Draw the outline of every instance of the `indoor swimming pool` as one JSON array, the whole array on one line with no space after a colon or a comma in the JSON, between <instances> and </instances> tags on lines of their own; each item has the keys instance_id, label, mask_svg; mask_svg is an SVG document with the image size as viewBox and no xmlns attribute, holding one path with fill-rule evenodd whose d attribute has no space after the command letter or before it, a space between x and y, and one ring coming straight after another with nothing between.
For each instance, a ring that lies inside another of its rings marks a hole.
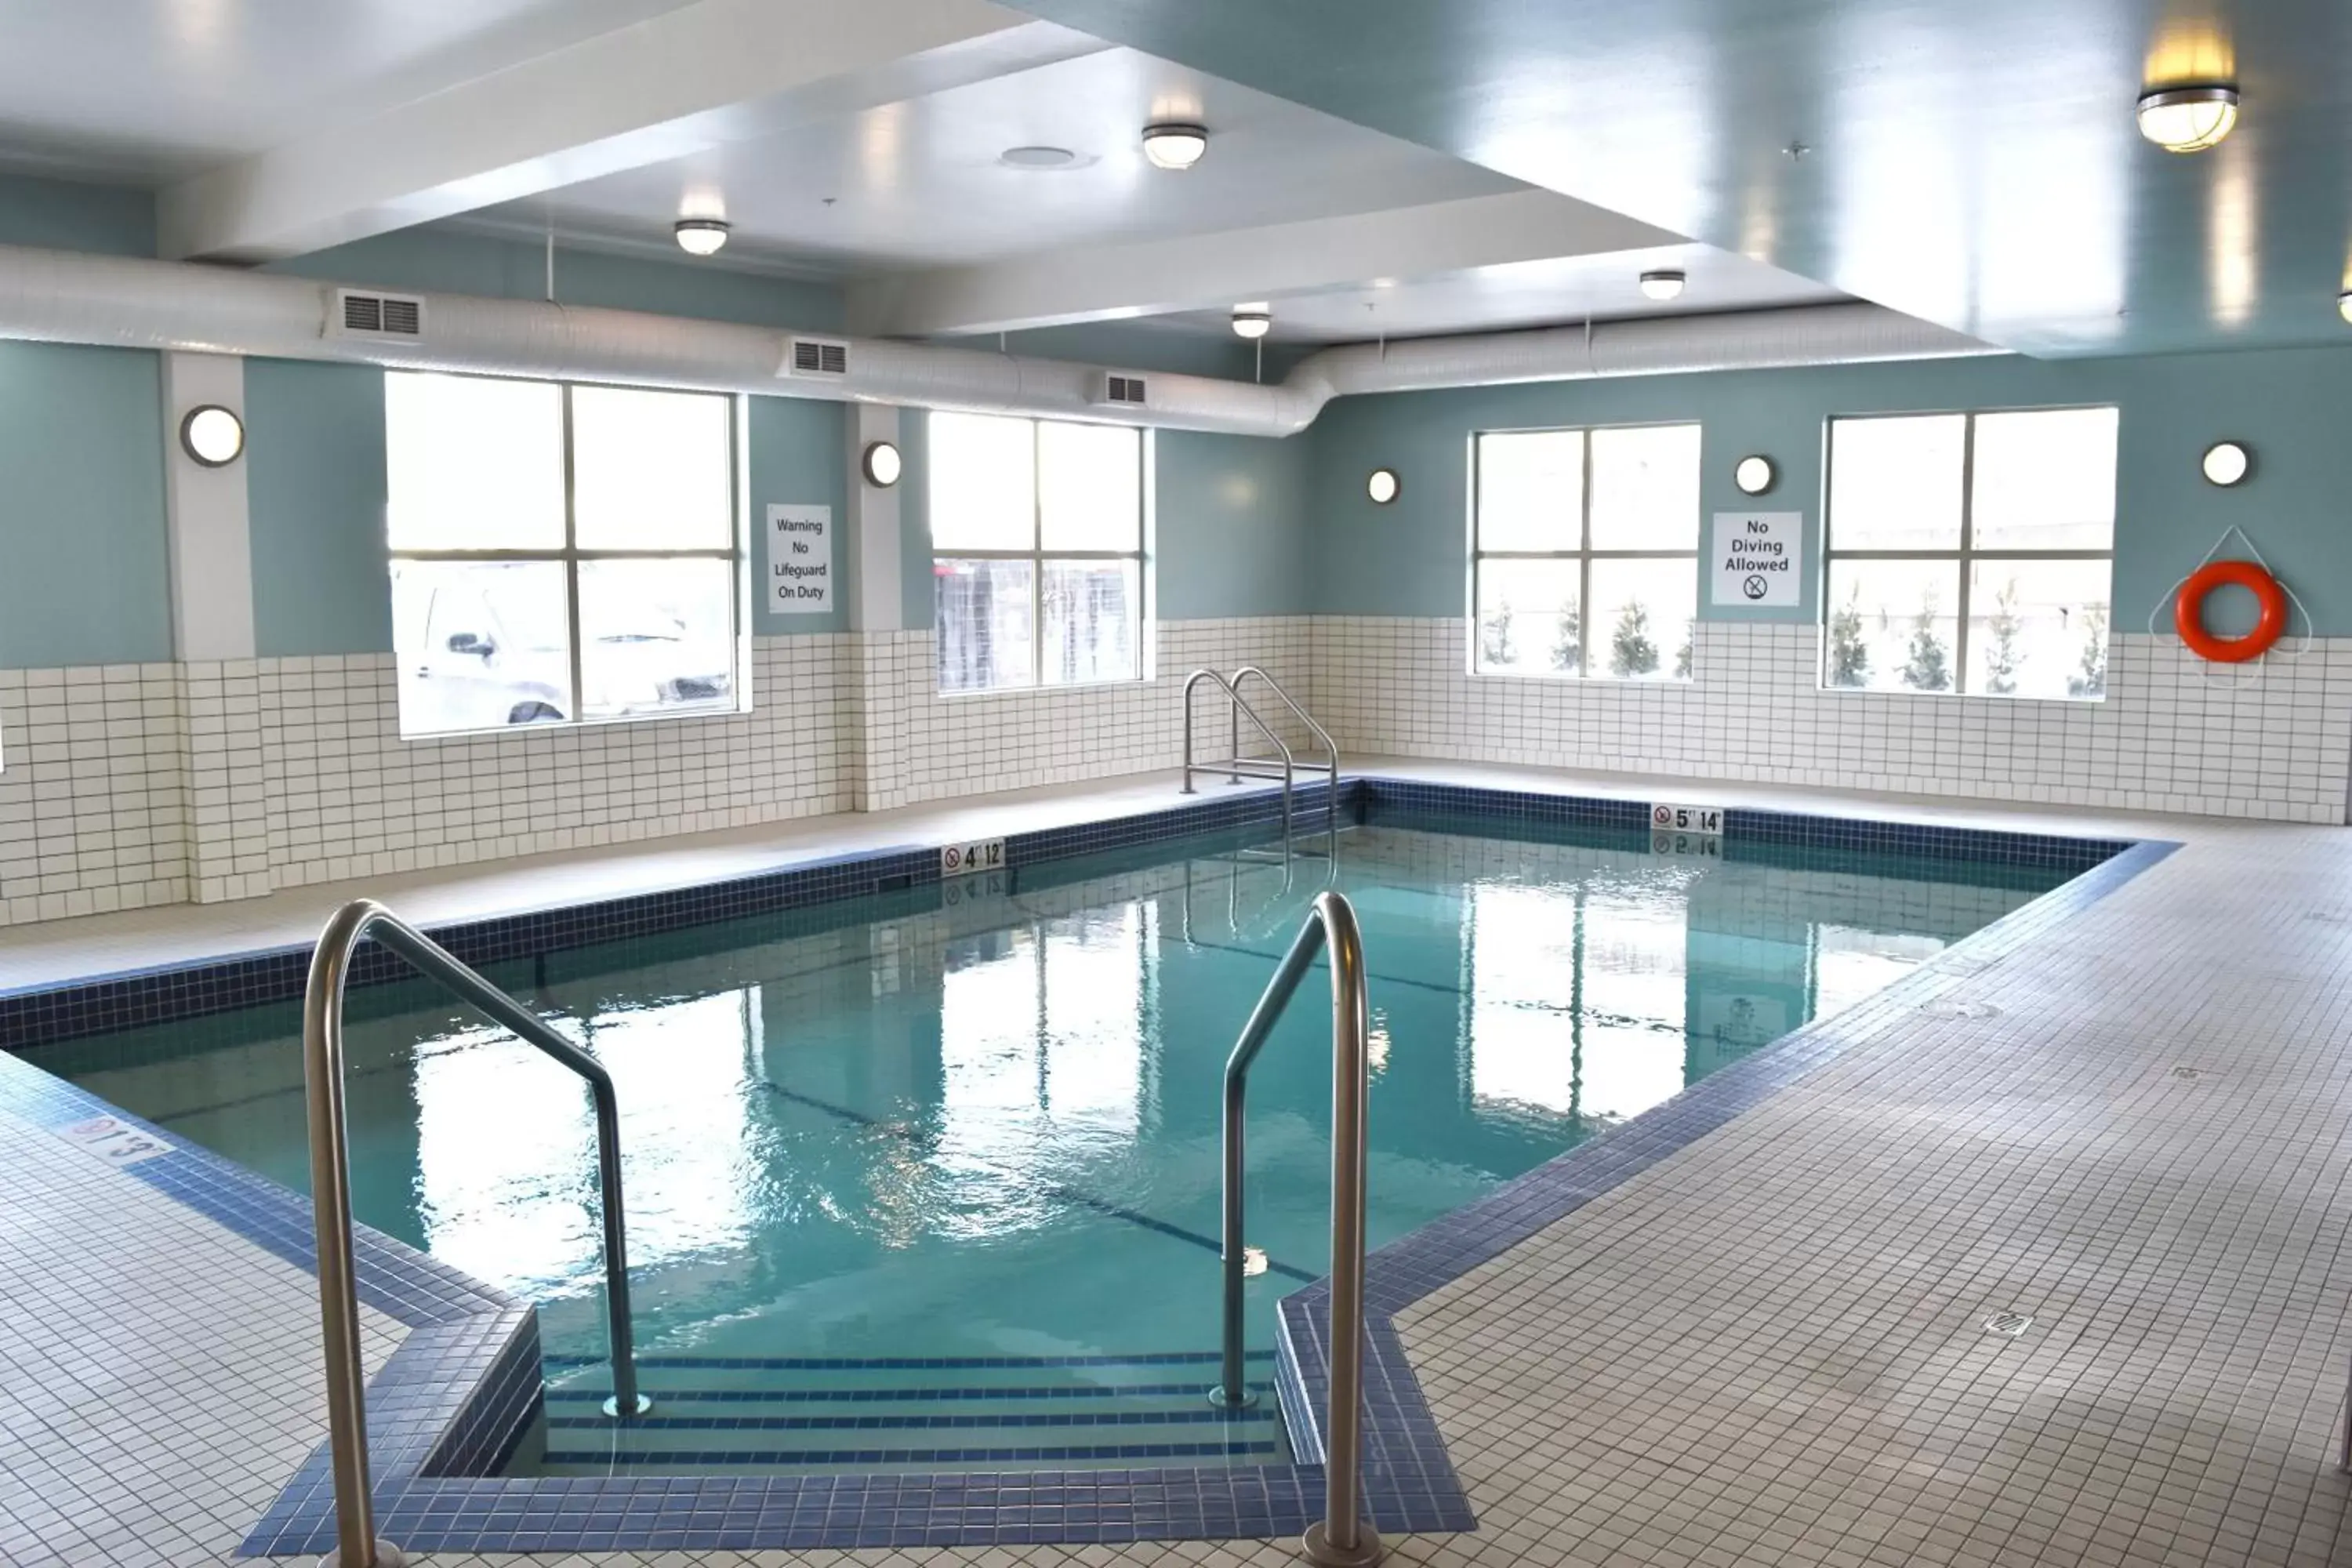
<instances>
[{"instance_id":1,"label":"indoor swimming pool","mask_svg":"<svg viewBox=\"0 0 2352 1568\"><path fill-rule=\"evenodd\" d=\"M509 1462L518 1474L1275 1462L1286 1450L1274 1399L1230 1415L1207 1404L1218 1342L1219 1109L1223 1062L1315 892L1336 886L1354 901L1365 936L1372 1019L1369 1238L1375 1248L1431 1222L1816 1016L1840 1009L2070 876L2056 868L1734 843L1387 812L1335 837L1300 839L1286 862L1255 831L1119 851L484 966L605 1063L618 1086L636 1342L651 1415L610 1422L593 1123L577 1079L418 983L362 987L351 993L349 1104L358 1218L541 1309L547 1417ZM115 1104L289 1186L308 1185L298 1003L285 1002L58 1044L35 1059ZM1322 980L1312 977L1253 1074L1249 1143L1251 1379L1271 1387L1276 1301L1326 1272L1330 1049Z\"/></svg>"}]
</instances>

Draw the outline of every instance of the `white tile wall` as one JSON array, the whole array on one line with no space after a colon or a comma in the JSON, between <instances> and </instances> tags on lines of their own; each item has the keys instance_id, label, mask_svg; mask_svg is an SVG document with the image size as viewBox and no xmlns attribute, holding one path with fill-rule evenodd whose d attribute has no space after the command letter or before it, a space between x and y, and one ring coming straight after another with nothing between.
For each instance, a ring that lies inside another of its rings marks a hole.
<instances>
[{"instance_id":1,"label":"white tile wall","mask_svg":"<svg viewBox=\"0 0 2352 1568\"><path fill-rule=\"evenodd\" d=\"M2339 824L2347 819L2347 760L2352 760L2352 638L2319 639L2301 657L2225 672L2201 663L2169 637L2119 635L2111 652L2108 698L2097 703L1823 691L1818 687L1817 628L1803 625L1701 623L1691 684L1559 681L1467 675L1464 620L1329 616L1316 623L1312 706L1347 750L1371 752L1972 797Z\"/></svg>"},{"instance_id":2,"label":"white tile wall","mask_svg":"<svg viewBox=\"0 0 2352 1568\"><path fill-rule=\"evenodd\" d=\"M176 665L152 664L0 671L0 925L181 901L189 899L187 743L182 684Z\"/></svg>"},{"instance_id":3,"label":"white tile wall","mask_svg":"<svg viewBox=\"0 0 2352 1568\"><path fill-rule=\"evenodd\" d=\"M1165 623L1148 682L947 698L936 694L929 632L772 637L755 644L751 714L403 742L388 655L0 672L0 925L163 903L258 897L276 888L1173 767L1181 759L1183 678L1196 667L1260 663L1312 708L1352 756L1380 753L2342 824L2352 754L2352 638L2317 642L2303 658L2218 673L2165 637L2119 637L2103 704L1820 691L1814 627L1703 624L1691 685L1527 680L1466 675L1461 619L1265 617ZM1202 701L1202 754L1223 749L1216 702Z\"/></svg>"}]
</instances>

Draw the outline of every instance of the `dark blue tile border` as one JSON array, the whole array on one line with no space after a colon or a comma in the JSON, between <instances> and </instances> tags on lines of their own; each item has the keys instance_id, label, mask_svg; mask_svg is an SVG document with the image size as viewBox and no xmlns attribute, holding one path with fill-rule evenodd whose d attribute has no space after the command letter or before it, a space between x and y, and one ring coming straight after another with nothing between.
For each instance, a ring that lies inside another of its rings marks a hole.
<instances>
[{"instance_id":1,"label":"dark blue tile border","mask_svg":"<svg viewBox=\"0 0 2352 1568\"><path fill-rule=\"evenodd\" d=\"M362 1229L357 1243L362 1298L412 1328L368 1390L380 1531L412 1551L743 1550L1258 1538L1297 1534L1321 1511L1328 1284L1313 1284L1281 1302L1276 1386L1301 1464L1060 1471L513 1479L490 1476L542 1407L535 1312L389 1238ZM2112 890L2178 847L1735 810L1727 814L1727 843L1786 844L2029 865L2081 873L1844 1013L1811 1025L1371 1256L1368 1290L1365 1489L1376 1527L1394 1533L1475 1530L1476 1522L1392 1322L1393 1315L1884 1030L1954 984ZM442 928L436 936L476 963L938 881L935 851L898 847L688 889ZM17 1047L299 995L305 954L292 950L0 997L0 1046ZM130 1173L307 1270L312 1262L308 1202L205 1151L178 1145ZM1302 803L1357 821L1384 806L1508 821L1646 830L1642 804L1361 778L1301 789ZM1262 787L1170 809L1007 837L1013 868L1274 820L1277 795ZM247 1556L320 1552L332 1545L331 1490L322 1446L274 1502L240 1549ZM50 1127L119 1110L24 1062L0 1053L0 1106ZM365 949L360 984L400 978L389 953Z\"/></svg>"}]
</instances>

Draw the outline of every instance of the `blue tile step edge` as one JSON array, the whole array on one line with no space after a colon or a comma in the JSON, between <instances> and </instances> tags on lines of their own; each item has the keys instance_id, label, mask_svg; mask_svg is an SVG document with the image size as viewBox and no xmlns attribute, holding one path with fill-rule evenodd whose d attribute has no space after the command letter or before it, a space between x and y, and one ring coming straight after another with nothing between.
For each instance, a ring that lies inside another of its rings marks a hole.
<instances>
[{"instance_id":1,"label":"blue tile step edge","mask_svg":"<svg viewBox=\"0 0 2352 1568\"><path fill-rule=\"evenodd\" d=\"M900 847L860 851L705 885L427 928L428 933L465 963L480 965L722 921L803 909L940 882L939 846ZM62 985L0 990L0 1049L25 1049L98 1034L300 997L306 982L311 947L303 944L252 952L222 959L96 976ZM1007 867L1020 867L1280 820L1279 786L1245 784L1192 804L1006 837ZM367 942L355 954L348 984L362 987L401 981L413 973L390 951ZM1293 814L1319 819L1334 786L1321 782L1297 787ZM1337 797L1343 821L1360 797L1357 783L1343 780Z\"/></svg>"},{"instance_id":2,"label":"blue tile step edge","mask_svg":"<svg viewBox=\"0 0 2352 1568\"><path fill-rule=\"evenodd\" d=\"M1368 1468L1376 1463L1436 1485L1432 1465L1446 1461L1424 1400L1393 1323L1394 1317L1826 1065L1867 1044L1974 975L2117 889L2177 850L2175 842L2126 843L2068 881L1962 939L1852 1008L1813 1022L1712 1074L1658 1106L1600 1133L1479 1199L1375 1250L1366 1259L1365 1449ZM1326 1452L1328 1407L1329 1282L1326 1279L1280 1300L1276 1375L1295 1453L1320 1462Z\"/></svg>"}]
</instances>

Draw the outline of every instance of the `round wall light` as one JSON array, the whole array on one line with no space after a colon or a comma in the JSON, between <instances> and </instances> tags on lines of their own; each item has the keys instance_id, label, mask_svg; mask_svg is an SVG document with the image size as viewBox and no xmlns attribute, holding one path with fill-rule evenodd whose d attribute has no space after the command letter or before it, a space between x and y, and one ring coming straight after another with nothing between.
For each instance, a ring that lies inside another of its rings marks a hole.
<instances>
[{"instance_id":1,"label":"round wall light","mask_svg":"<svg viewBox=\"0 0 2352 1568\"><path fill-rule=\"evenodd\" d=\"M180 425L180 439L184 449L194 461L207 468L223 468L240 457L245 440L245 430L239 416L225 406L205 404L189 411Z\"/></svg>"},{"instance_id":2,"label":"round wall light","mask_svg":"<svg viewBox=\"0 0 2352 1568\"><path fill-rule=\"evenodd\" d=\"M886 439L870 442L863 450L860 468L866 483L877 489L889 489L898 483L903 472L903 457L897 446Z\"/></svg>"},{"instance_id":3,"label":"round wall light","mask_svg":"<svg viewBox=\"0 0 2352 1568\"><path fill-rule=\"evenodd\" d=\"M2238 114L2239 92L2235 85L2216 83L2171 87L2145 92L2137 102L2138 129L2145 139L2170 152L2187 153L2210 149L2229 135Z\"/></svg>"},{"instance_id":4,"label":"round wall light","mask_svg":"<svg viewBox=\"0 0 2352 1568\"><path fill-rule=\"evenodd\" d=\"M1196 123L1180 122L1158 122L1145 126L1142 134L1142 146L1148 160L1157 167L1168 170L1187 170L1197 164L1205 154L1209 133L1205 128Z\"/></svg>"},{"instance_id":5,"label":"round wall light","mask_svg":"<svg viewBox=\"0 0 2352 1568\"><path fill-rule=\"evenodd\" d=\"M1735 466L1733 479L1738 489L1747 495L1762 495L1771 489L1777 479L1775 466L1769 458L1761 455L1750 455L1738 459Z\"/></svg>"},{"instance_id":6,"label":"round wall light","mask_svg":"<svg viewBox=\"0 0 2352 1568\"><path fill-rule=\"evenodd\" d=\"M2203 454L2200 464L2203 476L2209 482L2220 487L2234 486L2245 479L2251 472L2252 456L2249 448L2240 442L2225 440L2213 444Z\"/></svg>"},{"instance_id":7,"label":"round wall light","mask_svg":"<svg viewBox=\"0 0 2352 1568\"><path fill-rule=\"evenodd\" d=\"M677 245L690 255L706 257L715 254L726 245L731 226L724 220L706 217L680 219L676 223L674 231Z\"/></svg>"},{"instance_id":8,"label":"round wall light","mask_svg":"<svg viewBox=\"0 0 2352 1568\"><path fill-rule=\"evenodd\" d=\"M1685 289L1686 275L1681 270L1666 269L1647 271L1641 274L1639 279L1640 291L1650 300L1663 302L1678 299Z\"/></svg>"},{"instance_id":9,"label":"round wall light","mask_svg":"<svg viewBox=\"0 0 2352 1568\"><path fill-rule=\"evenodd\" d=\"M1394 469L1381 468L1371 471L1366 479L1366 494L1375 505L1386 505L1394 501L1401 493L1401 480Z\"/></svg>"},{"instance_id":10,"label":"round wall light","mask_svg":"<svg viewBox=\"0 0 2352 1568\"><path fill-rule=\"evenodd\" d=\"M2347 291L2339 295L2337 303L2340 316L2348 323L2352 323L2352 291Z\"/></svg>"}]
</instances>

